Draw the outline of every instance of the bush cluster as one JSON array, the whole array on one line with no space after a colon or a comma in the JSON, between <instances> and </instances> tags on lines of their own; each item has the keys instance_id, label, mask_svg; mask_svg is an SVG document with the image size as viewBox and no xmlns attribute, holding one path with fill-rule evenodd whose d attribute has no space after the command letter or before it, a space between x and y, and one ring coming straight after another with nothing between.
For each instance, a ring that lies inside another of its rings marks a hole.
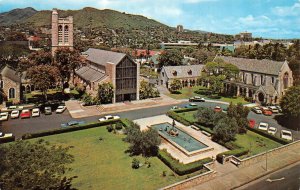
<instances>
[{"instance_id":1,"label":"bush cluster","mask_svg":"<svg viewBox=\"0 0 300 190\"><path fill-rule=\"evenodd\" d=\"M216 158L218 162L222 162L223 155L227 156L232 155L236 156L237 157L238 157L248 154L249 150L245 148L240 148L238 149L231 150L221 153L219 153L216 157Z\"/></svg>"}]
</instances>

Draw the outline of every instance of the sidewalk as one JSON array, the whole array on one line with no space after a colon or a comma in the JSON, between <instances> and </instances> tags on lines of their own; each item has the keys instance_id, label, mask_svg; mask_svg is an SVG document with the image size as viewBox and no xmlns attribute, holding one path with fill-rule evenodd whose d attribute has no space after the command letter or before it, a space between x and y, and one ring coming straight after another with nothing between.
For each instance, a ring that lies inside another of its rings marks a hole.
<instances>
[{"instance_id":1,"label":"sidewalk","mask_svg":"<svg viewBox=\"0 0 300 190\"><path fill-rule=\"evenodd\" d=\"M296 147L284 151L278 154L268 157L267 162L267 171L266 168L266 160L261 161L248 167L239 168L232 170L232 163L227 163L226 165L216 164L214 170L217 171L217 177L207 182L195 186L189 189L192 190L200 189L211 190L215 190L220 189L224 190L237 188L250 182L282 168L290 165L300 161L300 146L294 146Z\"/></svg>"}]
</instances>

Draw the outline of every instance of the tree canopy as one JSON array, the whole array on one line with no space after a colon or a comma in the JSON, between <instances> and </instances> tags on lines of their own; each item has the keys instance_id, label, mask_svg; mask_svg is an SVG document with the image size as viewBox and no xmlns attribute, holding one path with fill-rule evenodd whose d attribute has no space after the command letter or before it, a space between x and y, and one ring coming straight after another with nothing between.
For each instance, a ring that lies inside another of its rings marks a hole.
<instances>
[{"instance_id":1,"label":"tree canopy","mask_svg":"<svg viewBox=\"0 0 300 190\"><path fill-rule=\"evenodd\" d=\"M182 89L182 83L179 81L181 80L175 79L171 82L169 89L170 87L171 92L175 92L181 89Z\"/></svg>"},{"instance_id":2,"label":"tree canopy","mask_svg":"<svg viewBox=\"0 0 300 190\"><path fill-rule=\"evenodd\" d=\"M167 66L175 66L182 65L183 55L181 52L181 51L175 49L173 50L167 50L160 54L159 59L158 57L159 65L160 67Z\"/></svg>"},{"instance_id":3,"label":"tree canopy","mask_svg":"<svg viewBox=\"0 0 300 190\"><path fill-rule=\"evenodd\" d=\"M299 85L297 86L293 86L288 89L285 94L282 98L280 102L280 104L282 108L283 114L289 117L293 117L295 118L300 117L300 87Z\"/></svg>"},{"instance_id":4,"label":"tree canopy","mask_svg":"<svg viewBox=\"0 0 300 190\"><path fill-rule=\"evenodd\" d=\"M112 102L114 94L114 88L112 84L108 82L107 83L103 83L99 84L98 89L98 98L101 104L113 103Z\"/></svg>"},{"instance_id":5,"label":"tree canopy","mask_svg":"<svg viewBox=\"0 0 300 190\"><path fill-rule=\"evenodd\" d=\"M152 85L148 82L144 80L143 79L140 83L140 99L144 99L158 97L159 95L159 91L153 86L155 85Z\"/></svg>"}]
</instances>

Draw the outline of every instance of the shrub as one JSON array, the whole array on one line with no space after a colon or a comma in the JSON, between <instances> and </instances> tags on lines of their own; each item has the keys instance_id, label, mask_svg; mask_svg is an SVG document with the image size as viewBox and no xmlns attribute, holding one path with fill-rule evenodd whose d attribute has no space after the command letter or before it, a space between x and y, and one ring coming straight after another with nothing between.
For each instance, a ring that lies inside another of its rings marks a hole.
<instances>
[{"instance_id":1,"label":"shrub","mask_svg":"<svg viewBox=\"0 0 300 190\"><path fill-rule=\"evenodd\" d=\"M117 123L115 127L116 130L121 130L123 127L122 123Z\"/></svg>"},{"instance_id":2,"label":"shrub","mask_svg":"<svg viewBox=\"0 0 300 190\"><path fill-rule=\"evenodd\" d=\"M6 143L15 141L15 136L11 136L11 137L0 138L0 145L2 143Z\"/></svg>"},{"instance_id":3,"label":"shrub","mask_svg":"<svg viewBox=\"0 0 300 190\"><path fill-rule=\"evenodd\" d=\"M248 154L249 150L245 148L241 148L237 149L231 150L221 153L219 153L216 158L218 162L222 163L222 160L224 154L226 157L231 155L235 155L233 156L238 157Z\"/></svg>"},{"instance_id":4,"label":"shrub","mask_svg":"<svg viewBox=\"0 0 300 190\"><path fill-rule=\"evenodd\" d=\"M168 116L177 121L185 125L190 125L193 124L182 117L178 115L178 114L173 111L169 111L168 113L167 111L167 116Z\"/></svg>"},{"instance_id":5,"label":"shrub","mask_svg":"<svg viewBox=\"0 0 300 190\"><path fill-rule=\"evenodd\" d=\"M112 132L114 128L112 124L110 126L109 124L106 128L108 132Z\"/></svg>"},{"instance_id":6,"label":"shrub","mask_svg":"<svg viewBox=\"0 0 300 190\"><path fill-rule=\"evenodd\" d=\"M212 160L211 158L205 158L201 160L187 164L183 164L179 162L179 161L175 159L165 150L159 150L158 157L158 158L174 171L176 173L179 175L184 175L192 173L200 170L203 169L203 164L213 161Z\"/></svg>"},{"instance_id":7,"label":"shrub","mask_svg":"<svg viewBox=\"0 0 300 190\"><path fill-rule=\"evenodd\" d=\"M135 157L132 162L132 168L134 169L138 169L140 164L139 159L138 161Z\"/></svg>"}]
</instances>

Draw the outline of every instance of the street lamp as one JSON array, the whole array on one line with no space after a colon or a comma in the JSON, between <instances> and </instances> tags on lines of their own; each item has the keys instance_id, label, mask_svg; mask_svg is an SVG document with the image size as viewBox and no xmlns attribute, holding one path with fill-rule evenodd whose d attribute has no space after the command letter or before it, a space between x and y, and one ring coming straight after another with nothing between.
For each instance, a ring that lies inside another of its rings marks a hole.
<instances>
[{"instance_id":1,"label":"street lamp","mask_svg":"<svg viewBox=\"0 0 300 190\"><path fill-rule=\"evenodd\" d=\"M268 151L267 149L265 155L266 153L266 172L268 169L268 159L267 155Z\"/></svg>"}]
</instances>

